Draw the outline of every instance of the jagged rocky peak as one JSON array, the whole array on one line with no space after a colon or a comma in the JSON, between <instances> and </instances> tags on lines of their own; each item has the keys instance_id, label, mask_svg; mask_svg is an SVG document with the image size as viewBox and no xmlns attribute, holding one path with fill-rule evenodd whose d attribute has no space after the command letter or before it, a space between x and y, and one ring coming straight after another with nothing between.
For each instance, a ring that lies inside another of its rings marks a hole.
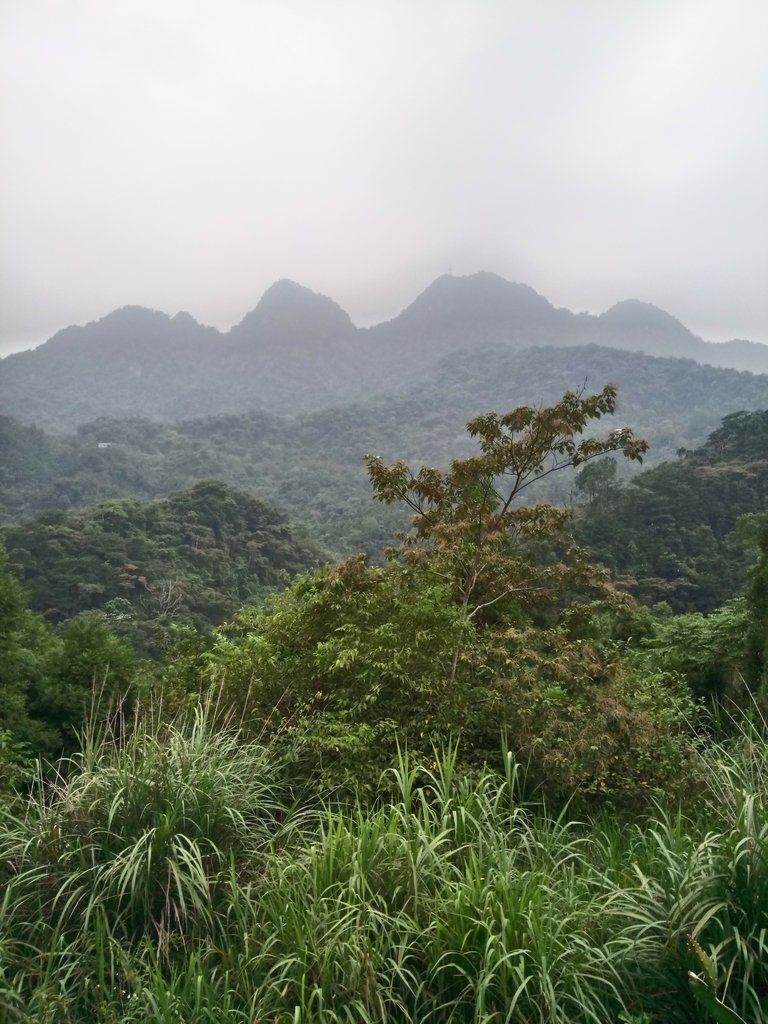
<instances>
[{"instance_id":1,"label":"jagged rocky peak","mask_svg":"<svg viewBox=\"0 0 768 1024\"><path fill-rule=\"evenodd\" d=\"M348 333L356 330L348 314L330 298L287 279L278 281L267 289L255 309L248 313L230 333L275 332L281 334L299 332L316 336L331 333Z\"/></svg>"}]
</instances>

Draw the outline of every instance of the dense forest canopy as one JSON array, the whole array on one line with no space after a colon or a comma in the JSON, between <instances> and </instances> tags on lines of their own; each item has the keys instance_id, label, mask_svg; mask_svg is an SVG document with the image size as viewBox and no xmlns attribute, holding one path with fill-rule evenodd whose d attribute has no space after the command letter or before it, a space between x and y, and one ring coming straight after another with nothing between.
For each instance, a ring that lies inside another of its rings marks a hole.
<instances>
[{"instance_id":1,"label":"dense forest canopy","mask_svg":"<svg viewBox=\"0 0 768 1024\"><path fill-rule=\"evenodd\" d=\"M322 559L322 551L292 530L284 516L258 500L212 480L147 504L133 499L108 500L81 512L49 512L30 524L7 530L5 537L9 561L28 590L32 607L44 613L49 622L63 622L83 612L99 609L143 648L156 644L158 631L172 622L206 629L223 621L244 604L254 602Z\"/></svg>"},{"instance_id":2,"label":"dense forest canopy","mask_svg":"<svg viewBox=\"0 0 768 1024\"><path fill-rule=\"evenodd\" d=\"M766 886L766 659L768 648L767 378L591 346L554 349L479 348L446 356L428 379L401 380L398 394L288 417L262 411L161 423L146 419L97 419L66 435L0 417L3 558L0 564L0 806L0 883L0 999L19 1023L218 1019L335 1020L339 992L356 1020L582 1022L613 1018L637 1024L767 1019ZM314 300L303 296L286 321L285 288L270 296L242 331L295 331L355 333L336 307L313 323ZM564 391L563 384L610 375L626 386ZM428 339L435 311L421 306L405 319ZM185 328L150 315L145 324L179 340ZM518 293L513 300L535 320L544 299ZM616 310L613 321L648 312Z\"/></svg>"},{"instance_id":3,"label":"dense forest canopy","mask_svg":"<svg viewBox=\"0 0 768 1024\"><path fill-rule=\"evenodd\" d=\"M475 355L457 354L443 361L430 380L410 382L403 394L301 416L279 417L262 413L187 420L170 425L143 420L102 419L80 426L74 435L52 435L0 416L0 517L10 521L31 518L47 509L84 507L106 498L152 498L189 487L197 480L216 478L256 494L306 526L320 543L339 554L363 550L375 557L404 522L396 510L377 509L372 505L362 456L369 451L415 463L443 465L455 454L472 450L463 428L466 421L488 408L506 409L521 403L553 403L572 382L615 380L620 388L615 426L630 424L651 443L647 464L673 459L679 448L695 449L732 411L768 407L768 378L686 362L592 347L521 352L491 349ZM547 498L563 505L569 502L574 479L562 477L548 482Z\"/></svg>"},{"instance_id":4,"label":"dense forest canopy","mask_svg":"<svg viewBox=\"0 0 768 1024\"><path fill-rule=\"evenodd\" d=\"M89 622L132 642L137 653L162 661L182 626L212 638L173 655L165 671L178 675L175 686L203 697L202 680L251 688L259 673L280 663L278 652L306 634L300 621L309 605L320 609L327 597L341 601L327 622L310 628L326 657L338 647L336 665L369 666L355 686L369 686L370 663L383 680L390 659L399 664L394 693L401 685L404 653L394 653L412 628L423 635L421 657L431 650L429 674L444 675L451 686L463 675L476 699L478 675L503 676L514 662L545 693L544 679L601 677L606 645L633 631L655 649L655 665L689 682L695 695L723 694L729 674L740 673L750 692L759 687L762 660L758 592L749 590L750 574L760 551L765 486L764 449L766 413L730 415L703 447L621 483L611 452L641 459L649 447L626 426L595 433L598 418L615 423L616 389L611 387L591 398L571 393L550 407L521 407L501 417L488 413L473 419L461 451L480 445L480 453L453 459L447 471L368 456L368 470L375 492L385 505L408 505L417 515L417 532L402 550L402 563L374 569L358 558L299 585L266 611L263 599L324 557L320 549L291 529L283 516L259 500L212 480L148 503L129 498L111 499L80 511L54 511L4 530L9 569L25 584L31 611L57 627ZM524 492L577 467L574 514ZM712 663L675 657L669 614L695 613L689 625ZM169 429L116 420L114 437L140 444L150 458L164 451ZM288 692L308 670L308 686L318 686L323 660L314 667L306 636L299 643L288 675L274 685ZM252 665L233 636L267 635L277 627L277 649ZM235 419L204 424L213 439L229 431L243 449L254 423ZM712 639L705 641L706 621L694 618L750 593L748 602L711 619ZM627 590L653 609L649 620L636 618ZM353 604L370 592L372 619L342 599L346 589ZM387 715L372 730L380 751L388 749L379 736L398 716ZM326 721L315 745L322 750L338 730ZM9 437L44 438L6 421ZM501 721L497 694L484 700L495 708L492 732ZM391 637L380 652L359 653L386 635ZM606 591L603 563L614 575L614 584ZM79 438L100 436L94 427L81 429ZM388 620L400 606L405 617L396 625ZM334 432L345 423L329 414L328 422ZM97 460L113 450L90 446ZM208 631L235 617L219 636ZM638 668L611 684L624 687ZM487 752L491 739L487 736L473 746ZM278 691L259 703L262 716ZM456 602L465 611L454 621L451 607ZM446 601L445 618L429 620ZM573 715L578 702L562 693ZM280 632L284 617L293 639ZM391 526L407 522L402 510ZM326 641L316 629L332 629Z\"/></svg>"},{"instance_id":5,"label":"dense forest canopy","mask_svg":"<svg viewBox=\"0 0 768 1024\"><path fill-rule=\"evenodd\" d=\"M649 469L622 486L610 474L601 479L585 470L581 478L581 491L589 496L574 522L576 536L638 596L648 603L666 601L675 612L696 611L711 612L745 587L757 545L756 521L766 511L768 495L768 464L766 460L768 432L768 412L730 414L700 448L681 452L677 460Z\"/></svg>"}]
</instances>

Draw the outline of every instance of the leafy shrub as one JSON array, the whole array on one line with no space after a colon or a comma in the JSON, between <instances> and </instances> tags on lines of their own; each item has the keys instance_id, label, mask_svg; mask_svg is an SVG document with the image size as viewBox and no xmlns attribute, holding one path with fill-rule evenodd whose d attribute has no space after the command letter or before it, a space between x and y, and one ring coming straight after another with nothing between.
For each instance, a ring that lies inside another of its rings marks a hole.
<instances>
[{"instance_id":1,"label":"leafy shrub","mask_svg":"<svg viewBox=\"0 0 768 1024\"><path fill-rule=\"evenodd\" d=\"M653 635L642 642L642 649L649 655L643 660L648 670L658 669L678 674L685 679L694 697L739 704L743 704L748 692L744 686L745 640L750 625L750 615L744 599L735 599L707 617L698 613L676 616L656 624Z\"/></svg>"},{"instance_id":2,"label":"leafy shrub","mask_svg":"<svg viewBox=\"0 0 768 1024\"><path fill-rule=\"evenodd\" d=\"M465 672L450 685L451 664L455 654L464 664L481 655L476 635L447 596L444 587L422 574L370 567L362 555L297 580L285 593L273 597L265 610L243 610L232 625L219 630L212 645L202 653L194 646L188 663L172 666L165 682L170 699L179 699L179 690L190 689L196 700L202 689L218 691L221 708L233 708L251 734L276 733L298 746L303 766L315 774L320 789L373 790L396 750L395 735L415 750L429 751L431 742L470 727L483 703L483 681Z\"/></svg>"}]
</instances>

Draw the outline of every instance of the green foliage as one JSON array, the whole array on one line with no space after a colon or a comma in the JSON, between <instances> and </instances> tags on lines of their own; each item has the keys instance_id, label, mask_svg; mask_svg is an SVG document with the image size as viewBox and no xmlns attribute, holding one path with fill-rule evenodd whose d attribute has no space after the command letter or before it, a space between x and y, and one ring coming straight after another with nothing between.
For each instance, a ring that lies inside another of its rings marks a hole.
<instances>
[{"instance_id":1,"label":"green foliage","mask_svg":"<svg viewBox=\"0 0 768 1024\"><path fill-rule=\"evenodd\" d=\"M390 773L390 798L369 811L357 806L292 817L281 781L285 767L260 746L211 728L200 715L170 729L144 722L124 744L107 743L86 754L42 801L33 795L23 816L0 819L0 846L6 891L0 910L0 1001L18 1024L54 1020L62 1024L250 1020L298 1021L313 1024L355 1020L415 1024L496 1024L585 1024L606 1021L688 1024L701 1020L688 972L701 970L728 983L716 986L719 1005L753 1024L768 1022L768 972L764 930L768 869L766 791L768 744L758 730L708 752L706 791L697 803L628 823L607 817L581 825L519 801L523 769L505 752L503 772L461 773L455 747L433 752L424 764L401 752Z\"/></svg>"},{"instance_id":2,"label":"green foliage","mask_svg":"<svg viewBox=\"0 0 768 1024\"><path fill-rule=\"evenodd\" d=\"M747 654L745 641L750 627L750 615L744 599L735 599L709 616L698 614L678 615L656 623L652 636L640 641L641 654L634 659L647 671L658 670L681 674L695 697L715 700L731 705L744 703L747 678Z\"/></svg>"},{"instance_id":3,"label":"green foliage","mask_svg":"<svg viewBox=\"0 0 768 1024\"><path fill-rule=\"evenodd\" d=\"M585 544L640 600L652 604L665 600L675 612L711 612L746 588L753 559L754 531L746 524L763 512L768 479L767 412L739 413L727 418L700 449L681 453L680 461L659 466L636 476L628 486L607 488L599 501L589 501L576 517L575 534L580 543Z\"/></svg>"},{"instance_id":4,"label":"green foliage","mask_svg":"<svg viewBox=\"0 0 768 1024\"><path fill-rule=\"evenodd\" d=\"M627 669L588 640L575 639L562 628L508 633L504 661L494 666L495 719L504 723L515 755L526 763L528 785L558 806L571 795L579 809L593 812L597 807L608 806L638 813L652 801L697 788L698 782L691 761L690 729L697 712L686 687L670 674Z\"/></svg>"},{"instance_id":5,"label":"green foliage","mask_svg":"<svg viewBox=\"0 0 768 1024\"><path fill-rule=\"evenodd\" d=\"M37 695L43 692L55 663L60 649L52 630L41 618L28 610L25 591L20 584L5 568L5 553L0 546L0 690L3 696L0 706L0 733L3 737L3 759L8 765L9 775L25 751L50 751L50 745L56 743L56 735L35 717L33 705Z\"/></svg>"},{"instance_id":6,"label":"green foliage","mask_svg":"<svg viewBox=\"0 0 768 1024\"><path fill-rule=\"evenodd\" d=\"M768 446L768 411L752 412L742 410L723 417L720 427L712 432L704 446L698 451L684 453L700 465L729 459L749 464L763 457Z\"/></svg>"},{"instance_id":7,"label":"green foliage","mask_svg":"<svg viewBox=\"0 0 768 1024\"><path fill-rule=\"evenodd\" d=\"M714 963L711 957L706 954L695 940L690 939L689 943L696 958L703 969L701 975L689 971L689 981L694 995L697 1001L707 1012L710 1018L718 1024L746 1024L743 1018L727 1006L716 996L717 986L717 978Z\"/></svg>"},{"instance_id":8,"label":"green foliage","mask_svg":"<svg viewBox=\"0 0 768 1024\"><path fill-rule=\"evenodd\" d=\"M747 644L750 675L756 686L762 686L764 696L768 696L768 513L755 518L759 552L747 596L747 604L750 616Z\"/></svg>"},{"instance_id":9,"label":"green foliage","mask_svg":"<svg viewBox=\"0 0 768 1024\"><path fill-rule=\"evenodd\" d=\"M15 739L13 734L8 729L1 729L0 734L0 810L4 803L12 798L22 778L22 765L26 755L24 747Z\"/></svg>"},{"instance_id":10,"label":"green foliage","mask_svg":"<svg viewBox=\"0 0 768 1024\"><path fill-rule=\"evenodd\" d=\"M259 860L283 827L277 816L283 814L281 764L256 743L244 741L236 731L212 730L205 712L200 710L192 721L163 725L150 721L120 722L120 732L130 732L126 740L107 734L88 742L82 756L61 765L51 792L30 798L25 818L6 822L0 847L4 883L9 886L10 912L25 906L28 917L16 937L32 944L75 942L82 927L105 926L114 940L150 937L161 952L227 927L221 906L225 903L232 860L258 871Z\"/></svg>"},{"instance_id":11,"label":"green foliage","mask_svg":"<svg viewBox=\"0 0 768 1024\"><path fill-rule=\"evenodd\" d=\"M616 389L559 396L565 366L601 378L601 350L546 351L553 373L533 392L553 404L475 416L479 403L505 408L534 386L536 355L461 355L399 397L288 420L262 414L160 426L141 421L101 421L55 439L0 418L4 509L18 518L49 506L36 523L5 528L12 567L49 621L29 609L23 585L0 564L0 1007L18 1022L344 1021L692 1024L706 1008L718 1019L767 1022L768 760L763 723L719 746L697 723L697 700L714 697L740 723L739 706L764 697L768 627L768 534L765 523L767 413L731 414L701 448L624 484L611 452L638 461L648 447L623 425L595 437L591 421L616 414ZM762 403L765 381L712 377L708 369L612 353L629 415L651 425L663 451L695 443L737 392ZM262 502L213 481L187 485L212 473L271 495L338 550L385 545L410 508L414 528L383 568L359 555L295 580L284 592L265 597L318 555ZM564 534L569 515L549 502L572 487L582 499L574 530L648 607L636 607ZM130 715L137 687L136 658L126 638L165 660L141 686L161 693L161 713ZM82 753L30 783L27 762L76 750L85 720L92 736ZM293 814L294 789L308 782L334 803ZM384 508L370 504L359 454L367 448L384 453L368 461L368 475ZM699 425L675 417L681 380ZM152 496L178 485L189 489L147 505L124 495ZM505 775L490 772L503 731ZM90 501L110 498L83 512L49 510ZM105 726L115 702L127 692L122 714ZM471 415L468 437L456 438L464 415Z\"/></svg>"},{"instance_id":12,"label":"green foliage","mask_svg":"<svg viewBox=\"0 0 768 1024\"><path fill-rule=\"evenodd\" d=\"M37 702L35 709L37 717L44 721L48 720L64 733L70 732L70 745L75 734L81 730L90 708L106 710L127 697L137 668L135 651L128 641L114 635L103 622L89 618L71 620L59 633L61 645L55 668Z\"/></svg>"},{"instance_id":13,"label":"green foliage","mask_svg":"<svg viewBox=\"0 0 768 1024\"><path fill-rule=\"evenodd\" d=\"M173 622L204 629L230 618L241 605L258 599L318 559L319 550L297 538L283 516L256 499L212 480L147 505L131 499L105 501L85 511L47 513L35 522L8 530L6 535L12 561L17 565L30 592L32 606L57 623L83 613L95 614L111 628L127 636L145 653L155 654Z\"/></svg>"},{"instance_id":14,"label":"green foliage","mask_svg":"<svg viewBox=\"0 0 768 1024\"><path fill-rule=\"evenodd\" d=\"M18 779L21 764L30 757L56 758L77 748L85 720L91 712L98 718L108 715L112 700L126 697L130 690L136 666L134 651L129 643L117 637L102 623L91 620L74 621L58 635L39 615L27 609L25 590L4 567L4 551L0 548L0 687L4 696L0 706L0 766L6 764L5 790L11 786L11 775Z\"/></svg>"},{"instance_id":15,"label":"green foliage","mask_svg":"<svg viewBox=\"0 0 768 1024\"><path fill-rule=\"evenodd\" d=\"M395 510L373 507L361 457L364 451L377 451L387 460L401 457L412 464L446 465L451 458L470 452L469 442L461 440L465 422L484 409L509 409L524 403L556 403L568 382L614 380L622 395L615 426L629 422L651 442L650 461L672 460L678 448L695 448L732 410L768 407L768 378L671 359L660 359L593 346L541 348L522 352L488 348L448 356L423 379L402 372L400 361L390 383L402 392L361 401L359 387L344 400L357 402L301 415L294 401L281 408L285 418L254 410L253 374L244 375L240 404L228 388L223 406L213 407L207 393L185 392L175 412L166 386L159 391L154 415L170 420L198 416L173 424L134 419L93 419L107 410L113 416L139 416L141 402L152 398L144 380L141 388L125 389L126 368L107 386L108 404L88 413L81 405L83 394L57 391L40 402L40 422L62 430L62 414L81 424L73 434L57 437L0 417L0 520L23 521L46 510L88 507L103 499L133 496L145 500L189 487L196 481L213 478L255 493L306 526L317 541L341 556L363 550L374 556L404 523ZM541 482L538 489L546 500L567 504L574 478L565 472ZM124 395L131 409L116 410L115 394ZM178 381L180 359L173 357L174 375Z\"/></svg>"},{"instance_id":16,"label":"green foliage","mask_svg":"<svg viewBox=\"0 0 768 1024\"><path fill-rule=\"evenodd\" d=\"M542 566L526 554L525 544L557 539L567 519L568 511L545 503L522 505L520 496L532 484L552 474L585 463L607 452L621 451L627 459L640 460L649 446L628 428L615 429L605 440L582 436L590 421L612 413L616 405L616 388L610 385L591 397L567 392L558 403L546 408L519 407L504 415L486 413L468 422L467 431L479 444L480 454L452 461L447 472L423 466L416 474L402 460L387 467L379 457L368 456L368 472L377 498L387 504L403 501L413 513L413 533L403 538L402 555L407 562L425 565L439 577L446 580L469 618L507 598L525 609L559 601L567 590L592 581L588 565L569 551L570 559Z\"/></svg>"},{"instance_id":17,"label":"green foliage","mask_svg":"<svg viewBox=\"0 0 768 1024\"><path fill-rule=\"evenodd\" d=\"M553 558L542 546L556 542L567 520L568 511L545 503L523 505L520 498L538 480L614 451L631 460L641 459L648 446L627 427L612 431L605 439L583 435L590 422L615 411L616 389L611 386L590 397L569 392L550 408L521 407L502 416L488 413L469 422L467 431L479 442L480 454L452 461L447 472L423 467L414 474L403 461L386 466L381 459L369 457L369 473L377 498L387 503L402 501L412 510L413 532L402 539L399 559L445 582L451 596L475 630L475 641L483 650L481 663L488 679L487 717L505 725L517 756L529 760L529 775L548 795L561 798L575 790L584 795L638 803L685 773L684 743L680 740L681 722L691 708L679 694L657 692L640 682L628 689L584 631L584 610L574 599L590 591L613 599L604 577L574 547ZM464 650L456 644L450 680L454 684ZM480 736L475 736L474 749L485 749ZM489 731L487 718L483 730L486 743Z\"/></svg>"},{"instance_id":18,"label":"green foliage","mask_svg":"<svg viewBox=\"0 0 768 1024\"><path fill-rule=\"evenodd\" d=\"M616 483L617 473L617 464L614 458L605 458L596 463L591 463L582 467L576 477L575 486L576 492L586 496L589 505L593 505L597 502L606 500Z\"/></svg>"},{"instance_id":19,"label":"green foliage","mask_svg":"<svg viewBox=\"0 0 768 1024\"><path fill-rule=\"evenodd\" d=\"M415 513L415 531L404 543L399 563L372 569L362 556L298 581L265 609L242 613L207 647L175 652L164 678L164 701L177 702L216 688L222 708L234 707L251 730L277 732L297 743L303 763L321 785L371 791L397 740L424 756L432 743L461 735L466 758L480 766L495 748L499 727L506 727L516 757L529 761L529 781L554 799L565 799L576 789L586 799L608 799L633 807L686 779L686 745L680 725L693 709L670 686L665 693L636 679L630 688L584 633L583 614L573 595L591 588L606 594L605 580L572 550L560 560L538 557L532 543L551 539L564 520L564 512L547 505L521 506L515 500L534 479L614 449L637 458L645 448L626 428L603 440L577 438L589 420L612 409L616 393L610 388L590 398L569 394L551 409L518 409L504 417L481 417L468 427L480 440L482 455L454 461L447 473L423 468L415 477L402 462L389 467L376 458L369 465L377 495L387 502L403 497Z\"/></svg>"},{"instance_id":20,"label":"green foliage","mask_svg":"<svg viewBox=\"0 0 768 1024\"><path fill-rule=\"evenodd\" d=\"M165 701L186 690L216 691L222 708L236 707L238 717L255 734L273 730L299 744L300 755L307 768L319 773L319 785L372 789L395 750L396 738L416 749L429 750L430 739L468 728L476 718L482 683L466 676L451 686L451 660L455 647L461 644L466 662L480 646L472 630L450 600L443 585L420 574L368 566L363 555L296 580L284 593L272 597L264 610L243 610L231 625L219 630L211 647L202 654L195 649L187 660L175 657L165 677Z\"/></svg>"},{"instance_id":21,"label":"green foliage","mask_svg":"<svg viewBox=\"0 0 768 1024\"><path fill-rule=\"evenodd\" d=\"M651 676L656 673L684 680L690 692L696 699L725 709L726 716L717 715L721 724L727 723L735 708L748 708L756 697L762 699L764 680L764 654L766 630L766 583L763 577L765 556L761 553L751 574L752 580L746 594L727 602L707 615L696 613L673 615L668 605L660 604L651 608L626 604L615 605L595 617L594 640L602 645L613 643L633 675ZM736 530L753 549L763 531L764 515L753 515L740 518Z\"/></svg>"}]
</instances>

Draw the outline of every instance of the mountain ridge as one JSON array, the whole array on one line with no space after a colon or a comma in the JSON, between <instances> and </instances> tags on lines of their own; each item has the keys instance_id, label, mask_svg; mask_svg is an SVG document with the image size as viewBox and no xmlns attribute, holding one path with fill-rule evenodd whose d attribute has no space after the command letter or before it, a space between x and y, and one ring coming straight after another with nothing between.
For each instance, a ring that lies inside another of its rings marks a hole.
<instances>
[{"instance_id":1,"label":"mountain ridge","mask_svg":"<svg viewBox=\"0 0 768 1024\"><path fill-rule=\"evenodd\" d=\"M186 311L170 315L138 306L125 306L83 326L66 327L36 349L9 355L0 361L0 409L19 420L61 430L104 416L146 416L167 421L195 416L259 410L281 414L299 414L403 389L416 376L428 375L447 354L499 345L517 350L540 346L558 348L591 345L658 356L694 359L701 364L768 373L768 346L737 340L721 345L703 340L665 311L636 299L624 300L598 316L557 308L527 284L512 283L488 271L464 277L442 276L435 280L395 317L371 327L359 328L335 301L286 278L274 283L251 311L226 333L199 323Z\"/></svg>"}]
</instances>

